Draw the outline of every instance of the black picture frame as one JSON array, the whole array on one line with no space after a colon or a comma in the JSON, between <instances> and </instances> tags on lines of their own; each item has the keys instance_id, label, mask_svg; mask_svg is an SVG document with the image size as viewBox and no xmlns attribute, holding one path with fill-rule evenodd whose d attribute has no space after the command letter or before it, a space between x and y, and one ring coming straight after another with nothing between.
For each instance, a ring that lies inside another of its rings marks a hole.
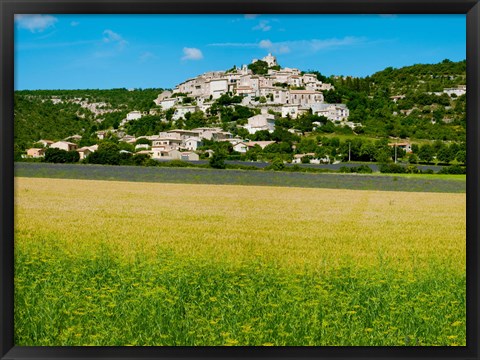
<instances>
[{"instance_id":1,"label":"black picture frame","mask_svg":"<svg viewBox=\"0 0 480 360\"><path fill-rule=\"evenodd\" d=\"M0 359L95 359L156 358L160 359L187 358L313 358L323 359L376 358L409 359L441 358L479 359L479 263L479 194L478 190L479 176L480 135L478 123L480 119L480 76L479 72L480 34L480 3L476 0L303 0L299 1L287 0L139 0L87 0L77 1L55 0L40 1L26 0L1 0L0 15L1 52L2 56L0 81L1 85L0 157L1 169L0 185L1 189L0 226L1 231L0 304ZM36 13L61 14L140 14L145 13L174 14L304 14L466 14L467 34L467 163L467 346L462 347L271 347L86 347L15 347L13 338L14 320L13 314L14 298L14 185L13 136L14 50L14 17L15 13L32 14Z\"/></svg>"}]
</instances>

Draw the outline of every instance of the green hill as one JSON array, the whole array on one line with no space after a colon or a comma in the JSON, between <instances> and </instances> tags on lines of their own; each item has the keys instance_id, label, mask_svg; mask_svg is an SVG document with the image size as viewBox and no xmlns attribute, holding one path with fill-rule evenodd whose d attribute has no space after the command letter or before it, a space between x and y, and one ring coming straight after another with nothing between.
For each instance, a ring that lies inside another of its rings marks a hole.
<instances>
[{"instance_id":1,"label":"green hill","mask_svg":"<svg viewBox=\"0 0 480 360\"><path fill-rule=\"evenodd\" d=\"M466 117L465 96L451 97L442 91L446 88L451 88L466 84L466 61L454 62L445 60L437 64L418 64L397 69L390 67L365 78L341 77L332 77L328 79L335 85L335 90L326 93L325 97L328 102L345 102L350 110L350 121L362 123L363 127L360 131L370 135L437 140L446 140L465 141Z\"/></svg>"},{"instance_id":2,"label":"green hill","mask_svg":"<svg viewBox=\"0 0 480 360\"><path fill-rule=\"evenodd\" d=\"M113 89L109 90L32 90L16 91L14 98L14 136L15 144L18 149L24 149L40 139L59 140L72 135L77 134L90 136L93 131L114 127L118 127L119 122L126 117L127 112L135 110L146 111L156 106L153 101L163 89L136 89L132 91L125 89Z\"/></svg>"},{"instance_id":3,"label":"green hill","mask_svg":"<svg viewBox=\"0 0 480 360\"><path fill-rule=\"evenodd\" d=\"M432 140L447 140L461 142L466 141L466 97L445 94L444 89L464 85L466 81L466 61L454 62L445 60L437 64L417 64L397 69L390 67L364 78L337 76L327 78L313 70L322 81L333 84L336 89L324 92L325 101L329 103L346 103L350 111L349 121L363 125L354 129L337 127L330 123L323 127L319 127L317 131L321 133L354 134L380 138L390 137ZM121 89L95 90L40 90L15 92L15 143L17 150L23 150L40 139L60 140L77 133L87 138L95 137L94 131L118 127L128 112L135 110L146 112L157 107L153 101L163 89ZM183 128L212 125L221 120L221 125L231 131L236 131L236 124L243 124L250 110L235 103L224 104L218 100L211 109L209 117L200 112L190 116L183 122L162 121L161 118L171 120L172 110L129 122L125 128L128 133L139 135L149 135L172 127ZM307 128L311 128L312 119L307 115L294 121L287 119L277 119L277 127L303 129L302 124L307 122Z\"/></svg>"}]
</instances>

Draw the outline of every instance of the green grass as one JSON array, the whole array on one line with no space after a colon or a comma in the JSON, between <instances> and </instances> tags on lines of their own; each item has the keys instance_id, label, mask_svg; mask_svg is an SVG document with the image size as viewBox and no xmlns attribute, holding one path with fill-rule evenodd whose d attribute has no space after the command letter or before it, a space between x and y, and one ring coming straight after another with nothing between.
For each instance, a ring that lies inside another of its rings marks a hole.
<instances>
[{"instance_id":1,"label":"green grass","mask_svg":"<svg viewBox=\"0 0 480 360\"><path fill-rule=\"evenodd\" d=\"M453 181L466 182L466 174L453 175L455 174L397 174L379 173L375 173L376 177L377 176L400 177L408 179L414 179L437 180L442 180Z\"/></svg>"},{"instance_id":2,"label":"green grass","mask_svg":"<svg viewBox=\"0 0 480 360\"><path fill-rule=\"evenodd\" d=\"M286 346L361 345L365 346L432 345L465 345L465 279L439 267L428 272L407 274L387 268L359 270L352 266L333 269L328 273L309 271L288 272L258 260L238 267L184 259L159 251L154 259L147 261L139 258L134 263L124 263L116 258L113 251L104 251L96 258L72 256L58 249L51 249L53 256L29 256L24 255L17 258L18 283L15 298L19 309L16 314L16 343L23 345L140 345L144 346L211 345Z\"/></svg>"}]
</instances>

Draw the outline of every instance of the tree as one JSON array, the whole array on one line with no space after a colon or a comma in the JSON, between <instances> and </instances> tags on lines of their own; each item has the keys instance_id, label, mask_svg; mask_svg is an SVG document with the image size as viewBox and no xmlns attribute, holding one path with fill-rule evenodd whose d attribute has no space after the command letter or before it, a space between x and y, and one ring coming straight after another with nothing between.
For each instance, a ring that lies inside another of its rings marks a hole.
<instances>
[{"instance_id":1,"label":"tree","mask_svg":"<svg viewBox=\"0 0 480 360\"><path fill-rule=\"evenodd\" d=\"M214 152L212 156L210 158L209 163L210 167L217 169L225 169L226 167L225 161L226 155L223 153L219 151L215 152Z\"/></svg>"},{"instance_id":2,"label":"tree","mask_svg":"<svg viewBox=\"0 0 480 360\"><path fill-rule=\"evenodd\" d=\"M257 60L257 61L248 65L248 69L249 69L254 73L252 74L265 75L268 73L268 63L262 60Z\"/></svg>"},{"instance_id":3,"label":"tree","mask_svg":"<svg viewBox=\"0 0 480 360\"><path fill-rule=\"evenodd\" d=\"M324 98L325 102L330 103L341 103L342 101L342 97L337 91L333 90L329 90L325 92L324 93Z\"/></svg>"},{"instance_id":4,"label":"tree","mask_svg":"<svg viewBox=\"0 0 480 360\"><path fill-rule=\"evenodd\" d=\"M410 153L408 157L408 162L411 164L415 163L416 165L418 162L418 158L414 153Z\"/></svg>"},{"instance_id":5,"label":"tree","mask_svg":"<svg viewBox=\"0 0 480 360\"><path fill-rule=\"evenodd\" d=\"M236 134L240 137L244 139L249 137L250 134L249 133L247 129L241 127L237 127L236 130Z\"/></svg>"},{"instance_id":6,"label":"tree","mask_svg":"<svg viewBox=\"0 0 480 360\"><path fill-rule=\"evenodd\" d=\"M318 80L322 82L327 82L328 80L326 76L322 75L319 71L309 70L307 72L308 74L312 74L316 75L317 80Z\"/></svg>"},{"instance_id":7,"label":"tree","mask_svg":"<svg viewBox=\"0 0 480 360\"><path fill-rule=\"evenodd\" d=\"M147 162L150 160L150 156L146 154L135 154L131 159L131 163L138 166L146 166Z\"/></svg>"},{"instance_id":8,"label":"tree","mask_svg":"<svg viewBox=\"0 0 480 360\"><path fill-rule=\"evenodd\" d=\"M271 133L267 130L260 130L251 135L252 140L257 141L270 141L271 139Z\"/></svg>"},{"instance_id":9,"label":"tree","mask_svg":"<svg viewBox=\"0 0 480 360\"><path fill-rule=\"evenodd\" d=\"M196 111L192 113L187 113L185 117L186 117L185 126L187 129L191 129L199 127L203 127L207 125L205 117L203 112L201 111ZM188 114L188 119L187 117Z\"/></svg>"},{"instance_id":10,"label":"tree","mask_svg":"<svg viewBox=\"0 0 480 360\"><path fill-rule=\"evenodd\" d=\"M299 144L298 142L297 149L298 153L315 153L317 150L318 146L316 140L315 140L311 138L302 138L302 139Z\"/></svg>"},{"instance_id":11,"label":"tree","mask_svg":"<svg viewBox=\"0 0 480 360\"><path fill-rule=\"evenodd\" d=\"M428 144L425 144L420 147L418 154L419 159L424 161L427 162L431 162L433 159L434 154L434 150L432 146Z\"/></svg>"},{"instance_id":12,"label":"tree","mask_svg":"<svg viewBox=\"0 0 480 360\"><path fill-rule=\"evenodd\" d=\"M172 108L167 109L165 113L165 116L167 121L171 121L176 109L177 108L172 107Z\"/></svg>"},{"instance_id":13,"label":"tree","mask_svg":"<svg viewBox=\"0 0 480 360\"><path fill-rule=\"evenodd\" d=\"M311 159L312 159L312 156L306 155L301 158L301 163L304 164L309 164Z\"/></svg>"},{"instance_id":14,"label":"tree","mask_svg":"<svg viewBox=\"0 0 480 360\"><path fill-rule=\"evenodd\" d=\"M364 142L360 148L359 154L361 162L362 161L374 161L376 157L377 149L377 148L373 143L369 142Z\"/></svg>"},{"instance_id":15,"label":"tree","mask_svg":"<svg viewBox=\"0 0 480 360\"><path fill-rule=\"evenodd\" d=\"M462 150L458 151L460 152L457 152L456 156L456 160L461 163L465 164L466 162L466 151Z\"/></svg>"},{"instance_id":16,"label":"tree","mask_svg":"<svg viewBox=\"0 0 480 360\"><path fill-rule=\"evenodd\" d=\"M292 153L292 149L289 143L281 142L279 143L273 143L268 145L263 149L263 153L266 154L290 154Z\"/></svg>"},{"instance_id":17,"label":"tree","mask_svg":"<svg viewBox=\"0 0 480 360\"><path fill-rule=\"evenodd\" d=\"M282 159L277 157L277 158L274 159L271 164L268 168L273 170L276 171L280 171L284 169L285 167L285 165Z\"/></svg>"},{"instance_id":18,"label":"tree","mask_svg":"<svg viewBox=\"0 0 480 360\"><path fill-rule=\"evenodd\" d=\"M100 144L98 150L87 157L86 159L87 163L100 164L119 165L121 158L119 151L120 151L119 145L109 141L105 141Z\"/></svg>"},{"instance_id":19,"label":"tree","mask_svg":"<svg viewBox=\"0 0 480 360\"><path fill-rule=\"evenodd\" d=\"M44 161L48 162L57 163L69 163L78 162L79 160L79 153L76 151L66 151L62 149L52 148L48 148L45 152L45 154Z\"/></svg>"},{"instance_id":20,"label":"tree","mask_svg":"<svg viewBox=\"0 0 480 360\"><path fill-rule=\"evenodd\" d=\"M305 114L297 119L296 121L295 128L305 133L306 132L311 132L313 129L313 123L314 121L318 121L320 120L318 116L309 114Z\"/></svg>"},{"instance_id":21,"label":"tree","mask_svg":"<svg viewBox=\"0 0 480 360\"><path fill-rule=\"evenodd\" d=\"M437 156L438 160L442 162L443 163L451 163L449 162L453 160L453 155L450 151L448 147L444 146L438 151Z\"/></svg>"},{"instance_id":22,"label":"tree","mask_svg":"<svg viewBox=\"0 0 480 360\"><path fill-rule=\"evenodd\" d=\"M256 161L258 160L262 153L262 149L257 143L256 145L249 150L248 150L246 154L246 158L247 160Z\"/></svg>"},{"instance_id":23,"label":"tree","mask_svg":"<svg viewBox=\"0 0 480 360\"><path fill-rule=\"evenodd\" d=\"M384 148L377 149L377 151L375 155L375 160L380 163L387 163L392 161L390 149L386 148L382 147Z\"/></svg>"}]
</instances>

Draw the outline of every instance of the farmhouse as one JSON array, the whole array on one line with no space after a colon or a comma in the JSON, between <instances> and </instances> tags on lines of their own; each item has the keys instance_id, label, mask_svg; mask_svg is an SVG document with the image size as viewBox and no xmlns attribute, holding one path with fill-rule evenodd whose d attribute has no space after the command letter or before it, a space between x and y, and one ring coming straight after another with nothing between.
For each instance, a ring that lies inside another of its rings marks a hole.
<instances>
[{"instance_id":1,"label":"farmhouse","mask_svg":"<svg viewBox=\"0 0 480 360\"><path fill-rule=\"evenodd\" d=\"M263 149L267 146L271 144L275 143L275 141L251 141L244 143L249 147L247 148L252 148L256 146L257 145L261 147Z\"/></svg>"},{"instance_id":2,"label":"farmhouse","mask_svg":"<svg viewBox=\"0 0 480 360\"><path fill-rule=\"evenodd\" d=\"M406 142L401 142L397 143L389 143L388 145L392 147L396 147L401 149L407 152L407 153L411 153L412 151L411 144Z\"/></svg>"},{"instance_id":3,"label":"farmhouse","mask_svg":"<svg viewBox=\"0 0 480 360\"><path fill-rule=\"evenodd\" d=\"M50 145L50 148L54 148L61 149L67 151L72 151L78 148L77 144L65 141L59 141Z\"/></svg>"},{"instance_id":4,"label":"farmhouse","mask_svg":"<svg viewBox=\"0 0 480 360\"><path fill-rule=\"evenodd\" d=\"M39 139L36 143L42 144L44 148L45 147L49 147L52 143L53 145L54 141L41 139L40 141Z\"/></svg>"},{"instance_id":5,"label":"farmhouse","mask_svg":"<svg viewBox=\"0 0 480 360\"><path fill-rule=\"evenodd\" d=\"M36 158L40 158L45 156L45 149L41 148L31 148L27 150L27 157Z\"/></svg>"},{"instance_id":6,"label":"farmhouse","mask_svg":"<svg viewBox=\"0 0 480 360\"><path fill-rule=\"evenodd\" d=\"M180 160L189 161L198 161L199 159L199 155L193 152L182 152L180 155Z\"/></svg>"},{"instance_id":7,"label":"farmhouse","mask_svg":"<svg viewBox=\"0 0 480 360\"><path fill-rule=\"evenodd\" d=\"M249 147L248 147L247 143L246 143L242 141L238 142L232 143L233 147L233 150L240 153L245 153L247 152Z\"/></svg>"}]
</instances>

